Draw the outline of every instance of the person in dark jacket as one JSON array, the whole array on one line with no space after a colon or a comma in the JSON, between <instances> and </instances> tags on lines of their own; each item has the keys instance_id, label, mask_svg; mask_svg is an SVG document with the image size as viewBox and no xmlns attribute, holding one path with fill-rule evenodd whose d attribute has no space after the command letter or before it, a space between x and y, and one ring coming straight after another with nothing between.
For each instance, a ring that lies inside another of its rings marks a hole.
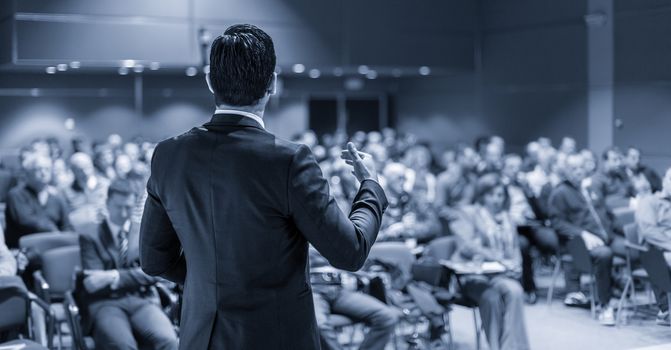
<instances>
[{"instance_id":1,"label":"person in dark jacket","mask_svg":"<svg viewBox=\"0 0 671 350\"><path fill-rule=\"evenodd\" d=\"M184 285L180 330L180 348L193 350L218 349L319 349L319 337L308 271L308 241L336 268L355 271L362 267L376 238L387 202L384 192L378 183L372 157L358 152L351 142L341 156L353 167L353 172L360 184L348 216L341 211L330 194L328 185L309 147L280 139L265 129L263 117L265 107L276 86L275 56L272 38L253 25L234 25L213 41L210 57L210 71L207 77L217 108L210 122L157 144L153 157L140 238L140 259L144 272Z\"/></svg>"}]
</instances>

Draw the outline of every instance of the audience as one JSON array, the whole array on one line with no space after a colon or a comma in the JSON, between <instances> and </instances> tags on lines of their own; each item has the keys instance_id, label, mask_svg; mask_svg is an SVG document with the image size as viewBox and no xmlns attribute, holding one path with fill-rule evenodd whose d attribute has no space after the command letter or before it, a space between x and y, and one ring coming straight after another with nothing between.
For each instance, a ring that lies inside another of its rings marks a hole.
<instances>
[{"instance_id":1,"label":"audience","mask_svg":"<svg viewBox=\"0 0 671 350\"><path fill-rule=\"evenodd\" d=\"M522 303L537 301L534 266L565 249L566 242L580 237L590 252L595 270L600 323L614 325L614 314L611 299L614 292L612 258L626 253L621 224L613 219L620 208L634 209L643 240L664 250L671 259L671 169L662 180L649 166L642 164L640 151L630 146L625 156L616 148L608 148L598 160L592 151L578 148L575 138L565 137L556 149L548 138L533 140L523 148L524 154L506 153L506 141L498 136L480 137L473 145L461 144L441 152L434 162L432 145L421 142L413 135L386 128L380 131L356 132L349 137L341 131L319 137L311 130L297 135L294 139L309 146L328 180L334 199L343 210L348 209L358 185L340 155L343 144L350 140L373 157L389 202L377 241L403 241L413 253L421 256L422 246L441 236L457 236L456 260L472 264L498 260L507 270L492 277L464 277L460 292L478 304L490 349L528 349ZM73 141L73 152L63 149L55 138L36 140L20 150L20 172L14 175L21 181L8 193L5 212L6 246L0 239L0 275L18 273L28 260L17 248L19 237L36 232L79 230L83 268L87 271L82 288L87 292L94 337L103 349L130 346L142 338L153 342L155 348L176 348L176 335L166 315L147 296L157 280L142 273L137 264L137 239L127 225L140 220L146 197L145 185L155 144L138 139L128 141L115 134L91 146L84 137ZM341 283L320 283L313 278L314 303L324 349L341 348L329 318L332 313L344 315L369 326L361 349L385 349L400 317L399 311L356 288L348 288ZM563 302L569 306L586 306L590 300L581 290L579 274L570 264L564 265L567 293ZM343 275L310 251L311 267L316 274ZM657 323L669 325L669 310L664 294L655 289L660 310ZM94 230L81 231L81 223L89 223Z\"/></svg>"}]
</instances>

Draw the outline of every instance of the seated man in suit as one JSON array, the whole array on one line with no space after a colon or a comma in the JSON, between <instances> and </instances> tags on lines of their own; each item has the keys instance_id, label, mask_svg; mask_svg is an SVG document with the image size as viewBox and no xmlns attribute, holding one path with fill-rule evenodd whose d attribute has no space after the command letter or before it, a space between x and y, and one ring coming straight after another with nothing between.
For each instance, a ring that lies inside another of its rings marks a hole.
<instances>
[{"instance_id":1,"label":"seated man in suit","mask_svg":"<svg viewBox=\"0 0 671 350\"><path fill-rule=\"evenodd\" d=\"M49 184L52 178L52 160L46 156L33 152L27 154L21 164L26 184L21 184L15 187L8 193L6 207L6 243L11 248L17 248L21 236L34 233L53 231L63 231L72 230L68 217L68 210L67 205L63 199Z\"/></svg>"},{"instance_id":2,"label":"seated man in suit","mask_svg":"<svg viewBox=\"0 0 671 350\"><path fill-rule=\"evenodd\" d=\"M93 334L97 348L108 349L137 349L138 345L134 335L138 336L141 343L148 343L152 349L177 349L177 337L169 319L155 303L147 297L150 287L157 282L157 278L146 275L139 266L139 224L130 220L136 199L136 194L128 181L119 179L112 182L108 190L107 199L108 218L101 223L97 232L90 235L81 235L80 240L82 263L85 275L83 282L87 294L89 315L92 322Z\"/></svg>"},{"instance_id":3,"label":"seated man in suit","mask_svg":"<svg viewBox=\"0 0 671 350\"><path fill-rule=\"evenodd\" d=\"M370 328L358 349L373 349L384 350L392 335L399 316L398 312L374 297L360 292L349 290L339 282L328 277L335 275L342 276L340 270L333 268L324 257L312 247L309 250L313 298L317 322L320 332L321 349L330 350L342 349L337 339L337 335L329 321L329 315L335 313L351 318L356 322L362 321Z\"/></svg>"},{"instance_id":4,"label":"seated man in suit","mask_svg":"<svg viewBox=\"0 0 671 350\"><path fill-rule=\"evenodd\" d=\"M645 242L662 250L667 263L671 267L671 167L666 172L662 182L662 190L652 195L649 195L641 199L636 211L636 221L638 225L640 238ZM669 310L668 300L665 293L653 286L660 311L657 317L657 324L668 326L671 322Z\"/></svg>"}]
</instances>

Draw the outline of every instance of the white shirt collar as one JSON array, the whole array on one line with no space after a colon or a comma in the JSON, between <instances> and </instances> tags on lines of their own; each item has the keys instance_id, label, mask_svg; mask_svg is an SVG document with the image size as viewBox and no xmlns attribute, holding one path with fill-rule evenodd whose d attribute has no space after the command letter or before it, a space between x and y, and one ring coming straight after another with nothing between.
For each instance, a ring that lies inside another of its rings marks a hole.
<instances>
[{"instance_id":1,"label":"white shirt collar","mask_svg":"<svg viewBox=\"0 0 671 350\"><path fill-rule=\"evenodd\" d=\"M216 109L214 114L235 114L240 115L251 118L252 119L261 125L261 127L265 129L265 125L263 119L257 115L250 112L228 109Z\"/></svg>"}]
</instances>

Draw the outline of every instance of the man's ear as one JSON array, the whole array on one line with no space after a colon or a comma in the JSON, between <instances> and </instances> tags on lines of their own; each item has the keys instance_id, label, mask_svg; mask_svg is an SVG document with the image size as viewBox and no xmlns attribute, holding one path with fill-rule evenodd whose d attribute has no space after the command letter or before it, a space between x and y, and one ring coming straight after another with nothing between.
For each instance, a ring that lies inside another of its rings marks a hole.
<instances>
[{"instance_id":1,"label":"man's ear","mask_svg":"<svg viewBox=\"0 0 671 350\"><path fill-rule=\"evenodd\" d=\"M210 77L210 73L208 71L205 76L206 82L211 93L214 94L215 94L214 90L213 90L211 81Z\"/></svg>"},{"instance_id":2,"label":"man's ear","mask_svg":"<svg viewBox=\"0 0 671 350\"><path fill-rule=\"evenodd\" d=\"M273 72L273 76L270 83L267 91L269 95L275 95L277 91L277 73L275 72Z\"/></svg>"}]
</instances>

